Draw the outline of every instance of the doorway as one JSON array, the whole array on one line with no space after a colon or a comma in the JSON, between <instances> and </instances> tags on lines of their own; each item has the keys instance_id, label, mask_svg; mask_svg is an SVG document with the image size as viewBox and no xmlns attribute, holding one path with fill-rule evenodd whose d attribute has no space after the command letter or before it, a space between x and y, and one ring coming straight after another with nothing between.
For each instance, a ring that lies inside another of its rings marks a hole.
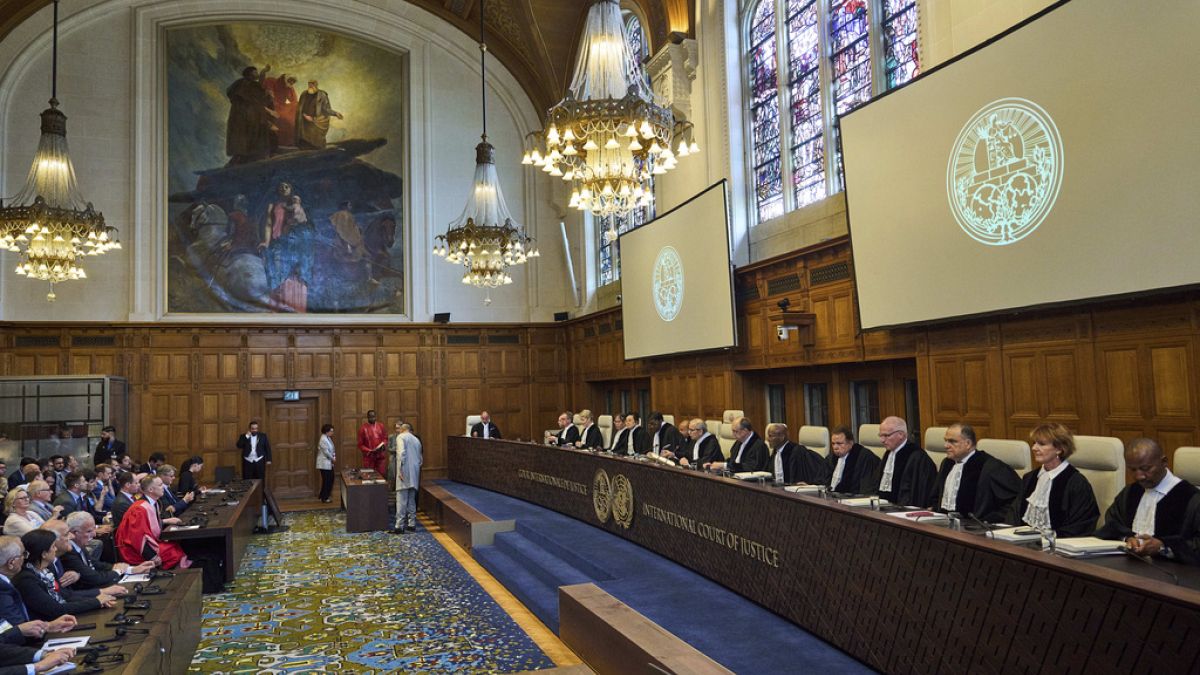
<instances>
[{"instance_id":1,"label":"doorway","mask_svg":"<svg viewBox=\"0 0 1200 675\"><path fill-rule=\"evenodd\" d=\"M265 429L271 441L273 463L269 470L270 488L277 499L301 499L315 497L320 476L315 467L315 447L319 434L318 418L319 400L315 398L305 398L295 401L268 398L266 402Z\"/></svg>"}]
</instances>

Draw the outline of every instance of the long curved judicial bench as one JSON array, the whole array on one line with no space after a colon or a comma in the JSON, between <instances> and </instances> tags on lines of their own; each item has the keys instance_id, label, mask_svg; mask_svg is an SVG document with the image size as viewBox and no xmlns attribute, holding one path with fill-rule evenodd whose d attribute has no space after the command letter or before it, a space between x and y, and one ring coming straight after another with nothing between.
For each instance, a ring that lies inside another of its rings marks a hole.
<instances>
[{"instance_id":1,"label":"long curved judicial bench","mask_svg":"<svg viewBox=\"0 0 1200 675\"><path fill-rule=\"evenodd\" d=\"M625 458L521 442L448 437L449 479L516 497L593 524L688 567L783 616L876 669L891 673L1055 671L1061 673L1200 672L1200 570L1180 565L1149 565L1126 557L1095 562L1070 559L932 525L903 521L885 514L714 475Z\"/></svg>"}]
</instances>

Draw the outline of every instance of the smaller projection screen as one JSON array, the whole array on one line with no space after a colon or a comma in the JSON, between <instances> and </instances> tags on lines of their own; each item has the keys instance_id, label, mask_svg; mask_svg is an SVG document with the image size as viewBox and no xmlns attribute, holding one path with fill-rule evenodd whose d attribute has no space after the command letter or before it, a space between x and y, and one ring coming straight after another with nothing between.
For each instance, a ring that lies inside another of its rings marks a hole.
<instances>
[{"instance_id":1,"label":"smaller projection screen","mask_svg":"<svg viewBox=\"0 0 1200 675\"><path fill-rule=\"evenodd\" d=\"M732 272L726 194L726 182L722 181L646 225L625 233L619 239L622 288L622 313L625 356L626 360L736 347Z\"/></svg>"},{"instance_id":2,"label":"smaller projection screen","mask_svg":"<svg viewBox=\"0 0 1200 675\"><path fill-rule=\"evenodd\" d=\"M990 43L841 118L848 211L861 325L864 330L1190 287L1200 282L1200 90L1199 1L1130 3L1126 0L1071 0Z\"/></svg>"}]
</instances>

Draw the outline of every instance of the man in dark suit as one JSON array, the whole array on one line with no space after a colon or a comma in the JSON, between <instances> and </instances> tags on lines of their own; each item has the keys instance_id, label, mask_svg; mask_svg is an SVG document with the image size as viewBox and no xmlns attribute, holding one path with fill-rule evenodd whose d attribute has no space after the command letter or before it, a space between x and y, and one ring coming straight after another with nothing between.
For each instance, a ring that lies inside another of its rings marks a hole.
<instances>
[{"instance_id":1,"label":"man in dark suit","mask_svg":"<svg viewBox=\"0 0 1200 675\"><path fill-rule=\"evenodd\" d=\"M166 459L165 454L161 452L153 452L150 456L147 462L141 465L137 473L157 475L159 467L166 463Z\"/></svg>"},{"instance_id":2,"label":"man in dark suit","mask_svg":"<svg viewBox=\"0 0 1200 675\"><path fill-rule=\"evenodd\" d=\"M774 478L777 483L792 484L802 483L813 485L827 484L830 472L828 465L820 455L805 446L791 442L787 437L788 425L781 423L773 423L768 425L766 432L769 444L773 452L772 459Z\"/></svg>"},{"instance_id":3,"label":"man in dark suit","mask_svg":"<svg viewBox=\"0 0 1200 675\"><path fill-rule=\"evenodd\" d=\"M53 506L63 506L61 513L64 517L76 511L90 511L90 505L85 494L87 481L82 473L70 473L64 481L67 488L55 497Z\"/></svg>"},{"instance_id":4,"label":"man in dark suit","mask_svg":"<svg viewBox=\"0 0 1200 675\"><path fill-rule=\"evenodd\" d=\"M613 435L610 440L611 441L607 449L612 452L618 452L617 448L623 445L625 441L626 428L624 423L625 417L625 413L614 413L612 416Z\"/></svg>"},{"instance_id":5,"label":"man in dark suit","mask_svg":"<svg viewBox=\"0 0 1200 675\"><path fill-rule=\"evenodd\" d=\"M237 447L240 451L242 459L243 479L265 479L265 467L271 464L271 451L269 439L266 434L259 432L259 425L257 421L253 421L249 424L248 431L237 439Z\"/></svg>"},{"instance_id":6,"label":"man in dark suit","mask_svg":"<svg viewBox=\"0 0 1200 675\"><path fill-rule=\"evenodd\" d=\"M870 494L877 490L877 478L882 461L874 453L855 441L855 437L852 430L844 426L833 428L831 435L831 452L827 459L830 475L828 484L832 492L852 494Z\"/></svg>"},{"instance_id":7,"label":"man in dark suit","mask_svg":"<svg viewBox=\"0 0 1200 675\"><path fill-rule=\"evenodd\" d=\"M628 412L624 418L624 424L623 435L621 443L613 445L613 452L622 455L635 455L646 454L649 450L649 436L641 425L640 416L635 412Z\"/></svg>"},{"instance_id":8,"label":"man in dark suit","mask_svg":"<svg viewBox=\"0 0 1200 675\"><path fill-rule=\"evenodd\" d=\"M77 622L74 616L64 615L49 622L31 619L23 600L11 580L24 566L25 550L20 538L13 536L0 536L0 620L7 622L10 627L0 633L0 643L23 645L28 640L42 640L47 634L67 632L74 628Z\"/></svg>"},{"instance_id":9,"label":"man in dark suit","mask_svg":"<svg viewBox=\"0 0 1200 675\"><path fill-rule=\"evenodd\" d=\"M26 469L32 466L34 470L39 470L38 459L27 457L22 457L14 471L8 475L8 486L10 489L18 486L27 484L28 480L26 477Z\"/></svg>"},{"instance_id":10,"label":"man in dark suit","mask_svg":"<svg viewBox=\"0 0 1200 675\"><path fill-rule=\"evenodd\" d=\"M671 453L672 454L681 449L685 441L684 437L676 427L665 421L663 413L654 410L647 419L646 428L649 439L650 452L657 454Z\"/></svg>"},{"instance_id":11,"label":"man in dark suit","mask_svg":"<svg viewBox=\"0 0 1200 675\"><path fill-rule=\"evenodd\" d=\"M490 439L501 439L502 437L500 430L491 420L489 412L485 410L480 413L481 421L472 426L471 433L471 437Z\"/></svg>"},{"instance_id":12,"label":"man in dark suit","mask_svg":"<svg viewBox=\"0 0 1200 675\"><path fill-rule=\"evenodd\" d=\"M932 505L936 496L933 490L937 477L937 469L925 451L909 439L907 423L901 418L893 416L886 418L880 425L879 437L887 451L884 457L879 482L878 495L893 504L926 508Z\"/></svg>"},{"instance_id":13,"label":"man in dark suit","mask_svg":"<svg viewBox=\"0 0 1200 675\"><path fill-rule=\"evenodd\" d=\"M942 462L934 489L935 507L938 511L971 514L985 522L1003 522L1020 490L1021 482L1015 471L1005 463L978 449L976 433L970 425L954 424L947 428L944 437L947 458Z\"/></svg>"},{"instance_id":14,"label":"man in dark suit","mask_svg":"<svg viewBox=\"0 0 1200 675\"><path fill-rule=\"evenodd\" d=\"M132 505L140 491L139 483L134 478L133 474L125 471L117 472L116 480L117 492L111 509L112 519L112 526L114 531L118 528L125 513Z\"/></svg>"},{"instance_id":15,"label":"man in dark suit","mask_svg":"<svg viewBox=\"0 0 1200 675\"><path fill-rule=\"evenodd\" d=\"M550 436L548 440L551 443L560 446L574 446L580 438L579 430L573 423L573 414L569 411L565 411L558 416L559 431L557 435Z\"/></svg>"},{"instance_id":16,"label":"man in dark suit","mask_svg":"<svg viewBox=\"0 0 1200 675\"><path fill-rule=\"evenodd\" d=\"M593 422L591 411L585 409L579 413L584 425L580 438L576 443L576 447L585 449L598 450L603 450L603 435Z\"/></svg>"},{"instance_id":17,"label":"man in dark suit","mask_svg":"<svg viewBox=\"0 0 1200 675\"><path fill-rule=\"evenodd\" d=\"M689 431L691 438L691 443L685 451L686 455L679 458L679 463L684 466L702 467L711 463L722 461L724 457L717 438L709 432L706 422L702 419L697 418L690 422Z\"/></svg>"},{"instance_id":18,"label":"man in dark suit","mask_svg":"<svg viewBox=\"0 0 1200 675\"><path fill-rule=\"evenodd\" d=\"M85 512L74 512L66 518L66 525L72 537L69 550L60 557L60 562L65 571L72 571L78 574L80 579L73 585L80 589L100 589L116 584L125 573L135 574L150 571L156 565L150 560L136 566L120 563L111 564L91 558L86 551L89 544L93 541L97 531L96 523L92 516Z\"/></svg>"},{"instance_id":19,"label":"man in dark suit","mask_svg":"<svg viewBox=\"0 0 1200 675\"><path fill-rule=\"evenodd\" d=\"M760 471L768 471L770 467L770 455L766 445L754 430L752 424L748 418L740 417L733 422L733 433L736 441L732 448L728 461L714 461L703 465L705 469L716 470L726 469L733 473Z\"/></svg>"},{"instance_id":20,"label":"man in dark suit","mask_svg":"<svg viewBox=\"0 0 1200 675\"><path fill-rule=\"evenodd\" d=\"M93 458L93 468L103 464L111 463L114 457L119 458L126 454L126 446L124 442L117 439L114 426L107 426L102 429L100 439L94 451Z\"/></svg>"}]
</instances>

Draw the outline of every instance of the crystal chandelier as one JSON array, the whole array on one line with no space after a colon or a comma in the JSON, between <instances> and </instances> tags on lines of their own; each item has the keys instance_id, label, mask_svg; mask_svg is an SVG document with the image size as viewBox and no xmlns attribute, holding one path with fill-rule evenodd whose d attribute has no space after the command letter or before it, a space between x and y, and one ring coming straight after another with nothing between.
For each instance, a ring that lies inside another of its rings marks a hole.
<instances>
[{"instance_id":1,"label":"crystal chandelier","mask_svg":"<svg viewBox=\"0 0 1200 675\"><path fill-rule=\"evenodd\" d=\"M699 152L699 145L682 137L691 134L690 123L676 123L670 108L657 101L626 39L618 0L596 0L589 10L573 79L564 99L550 109L542 147L526 150L521 163L538 167L550 175L561 178L573 186L569 206L599 216L622 215L653 201L652 176L664 174L675 167L678 158ZM671 150L675 135L680 136L678 151Z\"/></svg>"},{"instance_id":2,"label":"crystal chandelier","mask_svg":"<svg viewBox=\"0 0 1200 675\"><path fill-rule=\"evenodd\" d=\"M540 257L534 241L521 226L513 222L502 193L495 162L495 148L487 142L486 123L486 44L484 38L484 1L479 4L481 69L481 92L483 120L481 142L476 147L476 165L473 187L461 216L450 225L446 233L435 238L434 255L445 258L449 262L467 267L461 282L474 286L489 289L513 283L507 267L525 263L528 258ZM484 303L490 303L490 295Z\"/></svg>"},{"instance_id":3,"label":"crystal chandelier","mask_svg":"<svg viewBox=\"0 0 1200 675\"><path fill-rule=\"evenodd\" d=\"M15 271L18 275L49 282L48 301L55 301L54 283L87 278L81 262L81 257L99 255L121 247L114 228L106 225L102 214L83 198L78 187L66 140L66 117L57 107L57 62L58 0L54 1L52 68L52 94L48 108L41 113L41 138L24 186L7 207L0 203L0 249L19 253L20 261Z\"/></svg>"}]
</instances>

